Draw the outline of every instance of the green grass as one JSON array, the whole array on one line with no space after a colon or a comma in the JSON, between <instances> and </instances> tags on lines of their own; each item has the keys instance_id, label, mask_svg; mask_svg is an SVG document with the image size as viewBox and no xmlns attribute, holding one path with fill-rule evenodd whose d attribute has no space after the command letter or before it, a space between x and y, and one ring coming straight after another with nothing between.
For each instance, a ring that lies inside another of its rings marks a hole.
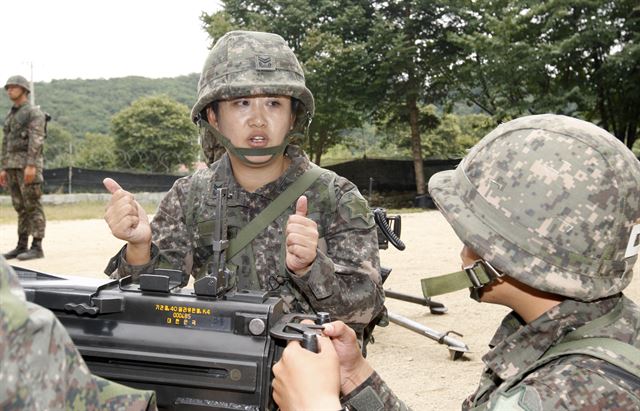
<instances>
[{"instance_id":1,"label":"green grass","mask_svg":"<svg viewBox=\"0 0 640 411\"><path fill-rule=\"evenodd\" d=\"M81 202L58 205L44 205L44 210L47 221L66 220L98 219L103 218L106 205L104 202ZM0 205L0 224L9 224L16 223L17 218L16 212L10 204L5 205ZM141 204L149 215L154 213L157 207L155 203Z\"/></svg>"}]
</instances>

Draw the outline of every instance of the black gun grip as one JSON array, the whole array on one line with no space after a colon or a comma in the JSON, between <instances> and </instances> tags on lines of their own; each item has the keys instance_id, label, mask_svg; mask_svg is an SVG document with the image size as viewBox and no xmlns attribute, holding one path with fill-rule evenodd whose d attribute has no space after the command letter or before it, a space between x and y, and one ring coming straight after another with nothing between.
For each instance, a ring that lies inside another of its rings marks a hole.
<instances>
[{"instance_id":1,"label":"black gun grip","mask_svg":"<svg viewBox=\"0 0 640 411\"><path fill-rule=\"evenodd\" d=\"M293 313L284 315L270 330L270 335L275 338L290 341L294 340L300 342L301 346L310 351L315 352L319 352L318 335L323 328L322 324L330 322L330 317L328 313L321 312L317 315ZM302 320L313 320L314 324L301 323Z\"/></svg>"}]
</instances>

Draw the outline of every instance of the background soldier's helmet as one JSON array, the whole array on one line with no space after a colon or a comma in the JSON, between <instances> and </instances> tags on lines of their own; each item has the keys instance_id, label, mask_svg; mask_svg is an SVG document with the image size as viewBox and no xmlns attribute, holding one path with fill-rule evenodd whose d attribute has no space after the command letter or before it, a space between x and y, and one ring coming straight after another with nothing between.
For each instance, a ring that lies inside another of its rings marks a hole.
<instances>
[{"instance_id":1,"label":"background soldier's helmet","mask_svg":"<svg viewBox=\"0 0 640 411\"><path fill-rule=\"evenodd\" d=\"M612 135L590 123L560 115L537 115L520 118L501 125L479 142L456 169L435 174L429 182L429 192L462 241L500 271L536 289L586 301L593 300L617 293L631 282L633 265L637 259L640 224L640 163L624 145Z\"/></svg>"},{"instance_id":2,"label":"background soldier's helmet","mask_svg":"<svg viewBox=\"0 0 640 411\"><path fill-rule=\"evenodd\" d=\"M16 76L11 76L6 82L5 87L4 85L5 90L11 85L18 86L22 87L24 89L29 93L31 92L30 85L29 81L24 77L19 75L14 75Z\"/></svg>"},{"instance_id":3,"label":"background soldier's helmet","mask_svg":"<svg viewBox=\"0 0 640 411\"><path fill-rule=\"evenodd\" d=\"M314 114L314 100L310 91L306 88L304 73L295 55L281 36L270 33L243 31L233 31L227 33L216 42L205 62L198 85L198 99L192 110L192 117L196 122L199 114L213 101L267 94L292 96L303 104L296 125L304 128Z\"/></svg>"}]
</instances>

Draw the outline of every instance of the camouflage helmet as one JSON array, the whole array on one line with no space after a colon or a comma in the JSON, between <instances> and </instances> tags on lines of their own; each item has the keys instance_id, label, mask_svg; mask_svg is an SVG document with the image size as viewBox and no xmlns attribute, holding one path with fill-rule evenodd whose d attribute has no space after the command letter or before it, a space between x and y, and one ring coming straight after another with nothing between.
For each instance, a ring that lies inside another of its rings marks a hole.
<instances>
[{"instance_id":1,"label":"camouflage helmet","mask_svg":"<svg viewBox=\"0 0 640 411\"><path fill-rule=\"evenodd\" d=\"M10 76L6 83L3 89L7 90L9 86L13 85L14 86L19 86L23 88L27 93L31 93L30 85L29 81L24 77L20 75Z\"/></svg>"},{"instance_id":2,"label":"camouflage helmet","mask_svg":"<svg viewBox=\"0 0 640 411\"><path fill-rule=\"evenodd\" d=\"M437 173L429 180L429 191L436 204L462 241L496 269L536 289L584 301L589 301L618 293L630 283L639 248L640 230L640 162L618 139L593 124L564 116L547 114L524 117L505 123L487 135L473 148L456 169Z\"/></svg>"},{"instance_id":3,"label":"camouflage helmet","mask_svg":"<svg viewBox=\"0 0 640 411\"><path fill-rule=\"evenodd\" d=\"M225 100L234 98L268 94L289 96L298 99L304 107L303 115L308 118L300 118L300 122L308 122L313 115L315 107L312 94L305 84L304 73L295 55L280 35L269 33L245 31L230 31L219 39L211 50L204 64L198 85L198 99L191 112L192 118L196 123L200 113L211 103L218 100Z\"/></svg>"}]
</instances>

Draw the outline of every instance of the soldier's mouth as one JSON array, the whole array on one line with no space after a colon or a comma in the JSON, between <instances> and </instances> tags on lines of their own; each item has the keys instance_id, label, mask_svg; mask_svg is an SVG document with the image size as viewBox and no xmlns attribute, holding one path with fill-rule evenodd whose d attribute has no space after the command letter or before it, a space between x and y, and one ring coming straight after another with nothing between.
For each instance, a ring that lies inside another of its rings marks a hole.
<instances>
[{"instance_id":1,"label":"soldier's mouth","mask_svg":"<svg viewBox=\"0 0 640 411\"><path fill-rule=\"evenodd\" d=\"M255 147L261 147L266 146L266 145L268 141L266 137L264 136L253 136L249 138L249 142L250 146Z\"/></svg>"}]
</instances>

